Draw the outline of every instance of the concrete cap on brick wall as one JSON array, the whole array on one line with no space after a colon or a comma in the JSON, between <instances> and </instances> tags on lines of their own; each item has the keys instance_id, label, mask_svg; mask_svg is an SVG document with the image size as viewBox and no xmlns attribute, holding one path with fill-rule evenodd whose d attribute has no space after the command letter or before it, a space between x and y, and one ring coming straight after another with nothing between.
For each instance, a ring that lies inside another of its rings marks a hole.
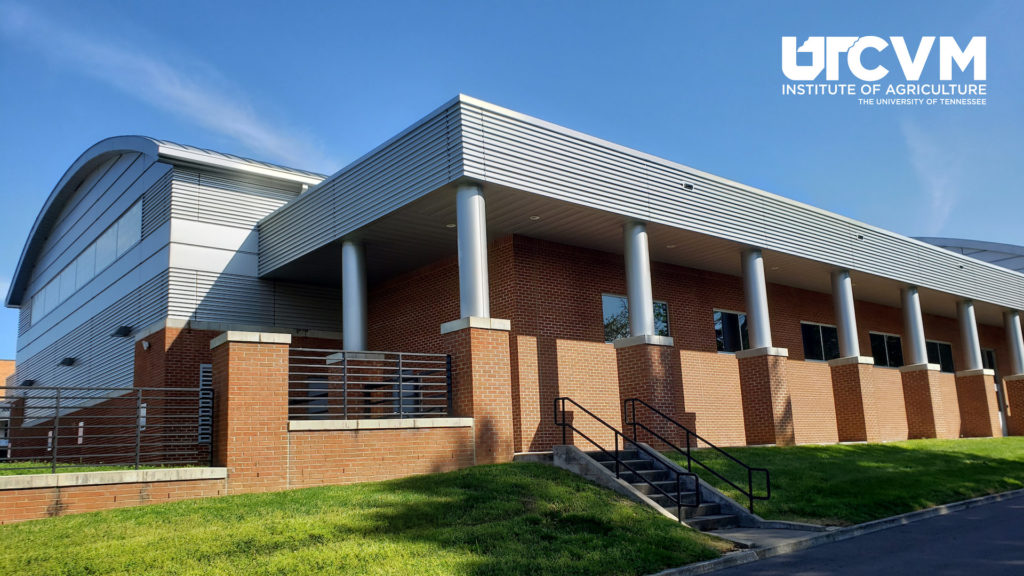
<instances>
[{"instance_id":1,"label":"concrete cap on brick wall","mask_svg":"<svg viewBox=\"0 0 1024 576\"><path fill-rule=\"evenodd\" d=\"M257 332L231 331L227 331L212 339L210 343L210 348L213 349L228 342L264 343L269 344L291 344L292 335L283 333Z\"/></svg>"},{"instance_id":2,"label":"concrete cap on brick wall","mask_svg":"<svg viewBox=\"0 0 1024 576\"><path fill-rule=\"evenodd\" d=\"M175 468L111 471L18 475L0 477L0 491L5 490L50 488L131 483L169 482L218 479L225 479L227 475L227 468L219 467L193 467L191 468Z\"/></svg>"},{"instance_id":3,"label":"concrete cap on brick wall","mask_svg":"<svg viewBox=\"0 0 1024 576\"><path fill-rule=\"evenodd\" d=\"M671 337L655 335L642 335L618 339L613 342L614 349L618 349L641 345L646 345L665 346L670 347L674 346L674 341Z\"/></svg>"},{"instance_id":4,"label":"concrete cap on brick wall","mask_svg":"<svg viewBox=\"0 0 1024 576\"><path fill-rule=\"evenodd\" d=\"M440 334L446 334L469 328L477 328L506 331L510 331L511 327L510 320L505 319L474 317L465 317L459 319L441 324L440 329Z\"/></svg>"},{"instance_id":5,"label":"concrete cap on brick wall","mask_svg":"<svg viewBox=\"0 0 1024 576\"><path fill-rule=\"evenodd\" d=\"M1024 374L1019 374L1015 375L1011 375L1002 377L1004 381L1009 382L1021 381L1024 380Z\"/></svg>"},{"instance_id":6,"label":"concrete cap on brick wall","mask_svg":"<svg viewBox=\"0 0 1024 576\"><path fill-rule=\"evenodd\" d=\"M788 357L788 349L776 347L761 347L734 352L737 359L741 359L766 356Z\"/></svg>"},{"instance_id":7,"label":"concrete cap on brick wall","mask_svg":"<svg viewBox=\"0 0 1024 576\"><path fill-rule=\"evenodd\" d=\"M834 367L854 364L863 365L874 365L874 358L869 356L848 356L827 361L830 367Z\"/></svg>"},{"instance_id":8,"label":"concrete cap on brick wall","mask_svg":"<svg viewBox=\"0 0 1024 576\"><path fill-rule=\"evenodd\" d=\"M995 371L992 369L974 369L972 370L967 370L959 371L955 373L955 377L960 378L964 377L981 376L995 376Z\"/></svg>"},{"instance_id":9,"label":"concrete cap on brick wall","mask_svg":"<svg viewBox=\"0 0 1024 576\"><path fill-rule=\"evenodd\" d=\"M925 370L930 371L935 371L937 372L941 370L941 366L939 364L923 363L918 364L906 365L899 368L899 372L903 373L921 371Z\"/></svg>"}]
</instances>

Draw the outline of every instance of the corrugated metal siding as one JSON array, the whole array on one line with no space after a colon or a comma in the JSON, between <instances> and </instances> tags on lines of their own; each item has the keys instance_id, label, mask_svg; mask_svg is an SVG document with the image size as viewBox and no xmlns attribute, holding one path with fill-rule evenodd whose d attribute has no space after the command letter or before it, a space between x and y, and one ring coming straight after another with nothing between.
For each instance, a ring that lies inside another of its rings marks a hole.
<instances>
[{"instance_id":1,"label":"corrugated metal siding","mask_svg":"<svg viewBox=\"0 0 1024 576\"><path fill-rule=\"evenodd\" d=\"M194 271L195 270L170 269L169 316L205 322L216 322L289 329L338 331L340 325L340 292L336 289L268 281L249 276Z\"/></svg>"},{"instance_id":2,"label":"corrugated metal siding","mask_svg":"<svg viewBox=\"0 0 1024 576\"><path fill-rule=\"evenodd\" d=\"M1024 307L1024 276L984 264L905 237L677 165L514 114L463 101L465 172L467 176L578 204L853 269L949 293L1019 309ZM683 188L686 183L693 184L693 191Z\"/></svg>"},{"instance_id":3,"label":"corrugated metal siding","mask_svg":"<svg viewBox=\"0 0 1024 576\"><path fill-rule=\"evenodd\" d=\"M170 219L171 201L171 193L173 177L173 170L169 170L143 195L143 208L142 237L147 236Z\"/></svg>"},{"instance_id":4,"label":"corrugated metal siding","mask_svg":"<svg viewBox=\"0 0 1024 576\"><path fill-rule=\"evenodd\" d=\"M25 333L31 327L31 317L32 301L30 300L20 307L19 312L18 334L19 336Z\"/></svg>"},{"instance_id":5,"label":"corrugated metal siding","mask_svg":"<svg viewBox=\"0 0 1024 576\"><path fill-rule=\"evenodd\" d=\"M232 175L175 167L171 190L171 217L243 228L253 228L259 220L280 207L299 194L298 184L279 182L240 175Z\"/></svg>"},{"instance_id":6,"label":"corrugated metal siding","mask_svg":"<svg viewBox=\"0 0 1024 576\"><path fill-rule=\"evenodd\" d=\"M461 130L461 113L456 102L439 110L407 131L326 180L321 184L263 220L259 225L260 243L260 273L265 274L284 264L339 238L458 177L462 173Z\"/></svg>"},{"instance_id":7,"label":"corrugated metal siding","mask_svg":"<svg viewBox=\"0 0 1024 576\"><path fill-rule=\"evenodd\" d=\"M132 386L134 359L134 339L111 337L112 328L121 325L146 326L166 317L166 304L167 274L163 273L151 278L134 291L59 338L39 352L27 357L18 356L16 381L20 383L26 379L35 379L40 386ZM59 366L60 360L66 357L76 358L76 365L69 367Z\"/></svg>"}]
</instances>

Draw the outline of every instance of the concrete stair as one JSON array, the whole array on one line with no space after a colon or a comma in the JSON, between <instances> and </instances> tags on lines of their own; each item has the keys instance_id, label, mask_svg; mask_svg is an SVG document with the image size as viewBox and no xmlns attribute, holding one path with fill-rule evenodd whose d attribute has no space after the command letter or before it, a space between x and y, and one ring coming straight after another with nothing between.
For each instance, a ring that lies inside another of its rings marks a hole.
<instances>
[{"instance_id":1,"label":"concrete stair","mask_svg":"<svg viewBox=\"0 0 1024 576\"><path fill-rule=\"evenodd\" d=\"M645 495L673 517L677 517L678 510L675 500L677 491L675 475L658 462L636 450L621 450L619 454L619 476L636 490ZM717 530L738 526L740 520L734 515L721 513L721 506L717 503L703 503L698 506L684 506L681 511L683 521L692 528L703 531ZM608 454L601 451L593 451L586 454L614 474L616 470L616 462L613 454ZM692 479L686 478L682 487L681 498L684 503L696 503L696 494Z\"/></svg>"}]
</instances>

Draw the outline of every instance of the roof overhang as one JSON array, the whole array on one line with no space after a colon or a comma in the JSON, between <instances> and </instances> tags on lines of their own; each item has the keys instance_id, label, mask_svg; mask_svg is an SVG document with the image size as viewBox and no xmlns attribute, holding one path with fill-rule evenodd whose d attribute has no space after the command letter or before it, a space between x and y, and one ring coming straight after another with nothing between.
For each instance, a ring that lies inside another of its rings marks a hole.
<instances>
[{"instance_id":1,"label":"roof overhang","mask_svg":"<svg viewBox=\"0 0 1024 576\"><path fill-rule=\"evenodd\" d=\"M260 274L267 278L288 277L303 271L337 270L337 243L345 237L364 237L372 246L371 275L401 266L415 257L429 258L455 246L435 239L454 218L453 185L465 179L485 184L490 234L514 232L617 252L621 249L612 223L633 219L649 222L655 244L673 234L681 239L667 244L703 246L697 255L672 256L652 246L652 259L738 274L737 250L755 246L797 272L776 281L829 293L828 270L849 268L858 279L858 299L877 291L873 300L896 305L899 286L917 285L928 308L949 309L947 304L963 297L978 300L981 320L990 324L1000 308L1024 309L1024 275L795 201L461 95L270 215L260 222ZM546 207L560 214L555 228L546 217L534 225L507 222ZM586 230L599 224L615 234L586 237Z\"/></svg>"}]
</instances>

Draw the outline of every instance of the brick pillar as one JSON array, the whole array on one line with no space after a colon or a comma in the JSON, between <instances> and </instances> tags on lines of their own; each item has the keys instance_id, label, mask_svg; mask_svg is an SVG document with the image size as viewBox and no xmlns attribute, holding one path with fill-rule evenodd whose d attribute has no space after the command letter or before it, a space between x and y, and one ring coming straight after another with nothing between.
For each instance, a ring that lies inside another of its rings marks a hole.
<instances>
[{"instance_id":1,"label":"brick pillar","mask_svg":"<svg viewBox=\"0 0 1024 576\"><path fill-rule=\"evenodd\" d=\"M1006 408L1006 417L1008 434L1014 436L1024 436L1024 375L1011 375L1003 378L1003 386Z\"/></svg>"},{"instance_id":2,"label":"brick pillar","mask_svg":"<svg viewBox=\"0 0 1024 576\"><path fill-rule=\"evenodd\" d=\"M620 398L620 402L630 398L638 398L684 425L689 424L683 420L681 369L679 357L668 338L667 345L643 343L621 346L616 343L616 349ZM685 448L685 435L677 428L639 404L636 408L637 421L646 426L681 449ZM638 427L637 441L649 444L659 449L668 448L665 444ZM631 420L633 414L625 414L623 421L623 432L631 437L634 429L624 423Z\"/></svg>"},{"instance_id":3,"label":"brick pillar","mask_svg":"<svg viewBox=\"0 0 1024 576\"><path fill-rule=\"evenodd\" d=\"M877 411L874 405L873 382L872 376L873 366L873 358L854 356L829 361L830 367L837 423L838 438L840 442L877 441L881 440L878 428Z\"/></svg>"},{"instance_id":4,"label":"brick pillar","mask_svg":"<svg viewBox=\"0 0 1024 576\"><path fill-rule=\"evenodd\" d=\"M793 420L792 405L786 374L788 350L781 348L766 347L742 351L736 353L739 366L741 394L747 445L767 444L788 445L795 445L795 432Z\"/></svg>"},{"instance_id":5,"label":"brick pillar","mask_svg":"<svg viewBox=\"0 0 1024 576\"><path fill-rule=\"evenodd\" d=\"M453 379L453 416L473 418L475 448L474 463L480 464L512 461L514 440L512 410L512 393L509 324L508 320L467 318L442 325L443 342L452 357Z\"/></svg>"},{"instance_id":6,"label":"brick pillar","mask_svg":"<svg viewBox=\"0 0 1024 576\"><path fill-rule=\"evenodd\" d=\"M960 436L965 437L1001 437L1002 433L998 411L998 402L995 389L994 371L989 369L963 371L956 373L956 388L960 419Z\"/></svg>"},{"instance_id":7,"label":"brick pillar","mask_svg":"<svg viewBox=\"0 0 1024 576\"><path fill-rule=\"evenodd\" d=\"M941 381L939 366L934 364L915 364L900 368L907 416L909 438L959 438L959 409L957 405L955 388L949 390Z\"/></svg>"},{"instance_id":8,"label":"brick pillar","mask_svg":"<svg viewBox=\"0 0 1024 576\"><path fill-rule=\"evenodd\" d=\"M264 492L287 488L288 399L288 355L291 335L282 334L228 331L213 339L210 344L213 354L213 383L215 398L215 462L228 468L228 488L231 493Z\"/></svg>"}]
</instances>

